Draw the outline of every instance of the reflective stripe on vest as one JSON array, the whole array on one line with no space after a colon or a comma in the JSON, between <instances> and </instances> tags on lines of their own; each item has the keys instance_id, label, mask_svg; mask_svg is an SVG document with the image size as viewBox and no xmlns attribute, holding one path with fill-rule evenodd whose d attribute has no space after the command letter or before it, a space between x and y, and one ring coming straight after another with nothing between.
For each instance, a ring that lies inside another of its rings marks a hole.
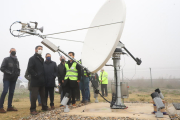
<instances>
[{"instance_id":1,"label":"reflective stripe on vest","mask_svg":"<svg viewBox=\"0 0 180 120\"><path fill-rule=\"evenodd\" d=\"M77 63L75 62L74 61L70 69L69 66L67 63L65 63L66 73L64 80L67 80L69 78L71 80L78 80L78 70L76 69Z\"/></svg>"},{"instance_id":2,"label":"reflective stripe on vest","mask_svg":"<svg viewBox=\"0 0 180 120\"><path fill-rule=\"evenodd\" d=\"M87 74L85 70L84 69L84 74L86 77Z\"/></svg>"}]
</instances>

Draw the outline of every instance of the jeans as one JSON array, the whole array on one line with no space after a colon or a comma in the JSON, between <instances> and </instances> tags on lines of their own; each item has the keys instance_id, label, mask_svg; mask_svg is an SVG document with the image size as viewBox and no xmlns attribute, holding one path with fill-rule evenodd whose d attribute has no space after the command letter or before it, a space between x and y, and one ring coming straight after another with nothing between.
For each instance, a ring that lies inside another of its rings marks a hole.
<instances>
[{"instance_id":1,"label":"jeans","mask_svg":"<svg viewBox=\"0 0 180 120\"><path fill-rule=\"evenodd\" d=\"M38 95L38 103L41 104L41 98L39 92ZM30 99L30 103L31 101L31 90L29 95Z\"/></svg>"},{"instance_id":2,"label":"jeans","mask_svg":"<svg viewBox=\"0 0 180 120\"><path fill-rule=\"evenodd\" d=\"M90 96L89 83L89 77L83 76L80 82L80 88L82 95L82 101L88 101Z\"/></svg>"},{"instance_id":3,"label":"jeans","mask_svg":"<svg viewBox=\"0 0 180 120\"><path fill-rule=\"evenodd\" d=\"M8 104L8 108L12 107L12 101L13 97L16 84L16 81L14 81L4 80L3 83L3 89L0 100L0 108L3 108L4 100L8 91L9 88Z\"/></svg>"}]
</instances>

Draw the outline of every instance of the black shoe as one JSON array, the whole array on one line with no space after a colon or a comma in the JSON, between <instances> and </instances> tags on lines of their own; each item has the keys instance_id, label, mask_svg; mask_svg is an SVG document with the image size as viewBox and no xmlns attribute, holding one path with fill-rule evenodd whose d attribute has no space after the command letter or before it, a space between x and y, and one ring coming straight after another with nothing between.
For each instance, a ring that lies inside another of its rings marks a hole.
<instances>
[{"instance_id":1,"label":"black shoe","mask_svg":"<svg viewBox=\"0 0 180 120\"><path fill-rule=\"evenodd\" d=\"M37 115L39 113L37 111L33 111L29 113L32 115Z\"/></svg>"},{"instance_id":2,"label":"black shoe","mask_svg":"<svg viewBox=\"0 0 180 120\"><path fill-rule=\"evenodd\" d=\"M81 101L81 103L84 103L84 101Z\"/></svg>"}]
</instances>

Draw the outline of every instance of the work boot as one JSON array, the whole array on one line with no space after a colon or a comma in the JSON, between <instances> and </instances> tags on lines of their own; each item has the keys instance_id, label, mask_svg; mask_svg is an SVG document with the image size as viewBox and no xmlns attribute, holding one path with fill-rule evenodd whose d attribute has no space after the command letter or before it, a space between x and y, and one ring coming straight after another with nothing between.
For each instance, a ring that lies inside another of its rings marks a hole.
<instances>
[{"instance_id":1,"label":"work boot","mask_svg":"<svg viewBox=\"0 0 180 120\"><path fill-rule=\"evenodd\" d=\"M32 115L37 115L39 113L37 111L33 111L29 113Z\"/></svg>"},{"instance_id":2,"label":"work boot","mask_svg":"<svg viewBox=\"0 0 180 120\"><path fill-rule=\"evenodd\" d=\"M71 105L74 107L76 107L76 104Z\"/></svg>"},{"instance_id":3,"label":"work boot","mask_svg":"<svg viewBox=\"0 0 180 120\"><path fill-rule=\"evenodd\" d=\"M51 110L54 110L56 108L53 106L51 106Z\"/></svg>"},{"instance_id":4,"label":"work boot","mask_svg":"<svg viewBox=\"0 0 180 120\"><path fill-rule=\"evenodd\" d=\"M7 111L18 111L16 108L12 107L8 108L7 107Z\"/></svg>"},{"instance_id":5,"label":"work boot","mask_svg":"<svg viewBox=\"0 0 180 120\"><path fill-rule=\"evenodd\" d=\"M0 108L0 113L6 113L6 111L2 108Z\"/></svg>"},{"instance_id":6,"label":"work boot","mask_svg":"<svg viewBox=\"0 0 180 120\"><path fill-rule=\"evenodd\" d=\"M84 103L83 99L81 102L82 103Z\"/></svg>"}]
</instances>

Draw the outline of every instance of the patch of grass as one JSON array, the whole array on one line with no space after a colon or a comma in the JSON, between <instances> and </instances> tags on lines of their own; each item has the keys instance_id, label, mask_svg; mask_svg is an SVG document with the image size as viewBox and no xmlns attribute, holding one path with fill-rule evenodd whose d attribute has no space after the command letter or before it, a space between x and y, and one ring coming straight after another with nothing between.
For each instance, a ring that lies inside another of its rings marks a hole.
<instances>
[{"instance_id":1,"label":"patch of grass","mask_svg":"<svg viewBox=\"0 0 180 120\"><path fill-rule=\"evenodd\" d=\"M144 100L145 102L145 98L140 98L139 100L143 102Z\"/></svg>"},{"instance_id":2,"label":"patch of grass","mask_svg":"<svg viewBox=\"0 0 180 120\"><path fill-rule=\"evenodd\" d=\"M17 98L12 101L14 102L20 102L20 99Z\"/></svg>"},{"instance_id":3,"label":"patch of grass","mask_svg":"<svg viewBox=\"0 0 180 120\"><path fill-rule=\"evenodd\" d=\"M166 88L171 89L173 89L173 86L168 84L166 87Z\"/></svg>"},{"instance_id":4,"label":"patch of grass","mask_svg":"<svg viewBox=\"0 0 180 120\"><path fill-rule=\"evenodd\" d=\"M151 95L147 95L135 94L139 97L149 97Z\"/></svg>"},{"instance_id":5,"label":"patch of grass","mask_svg":"<svg viewBox=\"0 0 180 120\"><path fill-rule=\"evenodd\" d=\"M137 91L142 92L148 92L148 90L146 89L140 89Z\"/></svg>"},{"instance_id":6,"label":"patch of grass","mask_svg":"<svg viewBox=\"0 0 180 120\"><path fill-rule=\"evenodd\" d=\"M135 98L132 98L128 99L132 102L137 100Z\"/></svg>"}]
</instances>

